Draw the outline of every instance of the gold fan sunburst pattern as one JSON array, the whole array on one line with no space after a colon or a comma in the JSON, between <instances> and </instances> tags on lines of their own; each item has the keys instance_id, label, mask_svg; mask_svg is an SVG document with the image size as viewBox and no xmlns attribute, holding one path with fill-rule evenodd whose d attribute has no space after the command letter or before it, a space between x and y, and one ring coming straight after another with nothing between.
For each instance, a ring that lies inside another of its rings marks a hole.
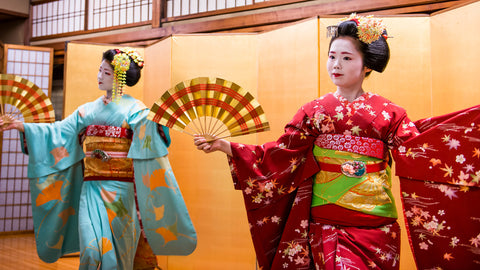
<instances>
[{"instance_id":1,"label":"gold fan sunburst pattern","mask_svg":"<svg viewBox=\"0 0 480 270\"><path fill-rule=\"evenodd\" d=\"M147 118L153 121L179 131L184 132L190 135L196 134L204 136L209 140L216 138L232 137L269 130L269 125L264 112L261 106L256 100L253 95L235 83L220 78L212 77L199 77L179 83L174 87L166 91L153 105Z\"/></svg>"},{"instance_id":2,"label":"gold fan sunburst pattern","mask_svg":"<svg viewBox=\"0 0 480 270\"><path fill-rule=\"evenodd\" d=\"M20 76L9 74L0 74L0 98L1 116L4 120L4 124L8 124L15 119L21 114L25 122L40 123L51 123L55 121L55 116L53 106L50 99L48 97L39 87L32 82ZM7 111L5 108L5 104L9 104L16 108L19 111L13 112Z\"/></svg>"}]
</instances>

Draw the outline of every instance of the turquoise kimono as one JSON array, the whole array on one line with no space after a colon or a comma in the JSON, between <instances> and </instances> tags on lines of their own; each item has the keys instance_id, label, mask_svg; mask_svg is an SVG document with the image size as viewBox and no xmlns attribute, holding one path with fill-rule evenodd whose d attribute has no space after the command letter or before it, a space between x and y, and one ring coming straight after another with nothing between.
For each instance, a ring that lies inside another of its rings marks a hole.
<instances>
[{"instance_id":1,"label":"turquoise kimono","mask_svg":"<svg viewBox=\"0 0 480 270\"><path fill-rule=\"evenodd\" d=\"M125 94L119 102L104 104L103 97L81 106L71 115L62 121L51 124L25 124L23 151L29 154L28 175L30 182L34 227L38 255L44 262L54 262L62 255L80 251L80 269L133 269L136 248L143 228L147 240L156 255L187 255L194 251L196 244L196 233L167 157L170 140L168 129L162 126L163 139L159 131L159 125L146 119L149 111L143 103ZM127 129L132 134L123 159L133 163L133 170L131 181L119 181L111 179L88 181L84 178L88 157L102 166L108 166L101 159L97 160L93 154L87 153L79 138L86 128L93 125Z\"/></svg>"}]
</instances>

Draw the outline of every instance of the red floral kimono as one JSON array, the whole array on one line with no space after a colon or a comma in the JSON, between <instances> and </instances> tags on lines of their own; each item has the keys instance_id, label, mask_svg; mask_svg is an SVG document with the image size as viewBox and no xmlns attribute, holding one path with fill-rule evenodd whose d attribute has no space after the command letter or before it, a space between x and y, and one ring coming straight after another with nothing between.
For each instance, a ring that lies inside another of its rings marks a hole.
<instances>
[{"instance_id":1,"label":"red floral kimono","mask_svg":"<svg viewBox=\"0 0 480 270\"><path fill-rule=\"evenodd\" d=\"M233 156L229 158L235 188L242 190L257 258L261 269L366 269L398 269L399 251L399 229L396 219L395 205L392 195L388 149L395 148L408 139L418 135L416 127L407 117L405 110L382 97L371 93L366 93L351 103L337 94L328 94L302 106L287 126L284 133L277 141L258 146L232 143ZM353 160L353 165L344 165ZM353 173L349 175L344 169Z\"/></svg>"},{"instance_id":2,"label":"red floral kimono","mask_svg":"<svg viewBox=\"0 0 480 270\"><path fill-rule=\"evenodd\" d=\"M397 173L400 177L400 183L407 227L413 252L418 269L480 269L480 212L477 208L480 204L480 105L443 116L420 120L415 123L422 134L407 141L394 152Z\"/></svg>"}]
</instances>

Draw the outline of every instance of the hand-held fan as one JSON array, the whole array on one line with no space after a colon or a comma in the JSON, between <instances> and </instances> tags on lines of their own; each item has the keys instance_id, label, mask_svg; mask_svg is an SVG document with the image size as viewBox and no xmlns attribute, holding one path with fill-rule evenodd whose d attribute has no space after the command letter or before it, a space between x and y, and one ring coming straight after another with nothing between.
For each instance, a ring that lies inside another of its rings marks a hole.
<instances>
[{"instance_id":1,"label":"hand-held fan","mask_svg":"<svg viewBox=\"0 0 480 270\"><path fill-rule=\"evenodd\" d=\"M153 121L179 131L184 132L190 135L197 134L203 136L209 141L218 138L232 137L269 130L269 124L263 110L260 105L251 94L235 83L223 79L212 77L199 77L179 83L174 87L166 91L153 105L147 118ZM186 132L187 128L191 132Z\"/></svg>"},{"instance_id":2,"label":"hand-held fan","mask_svg":"<svg viewBox=\"0 0 480 270\"><path fill-rule=\"evenodd\" d=\"M17 75L5 74L0 74L0 102L1 112L0 116L4 121L4 125L8 124L17 119L21 114L25 122L40 123L51 123L55 121L55 117L53 107L51 101L39 87L32 82ZM7 104L12 105L9 110L5 105ZM14 107L19 110L14 110Z\"/></svg>"}]
</instances>

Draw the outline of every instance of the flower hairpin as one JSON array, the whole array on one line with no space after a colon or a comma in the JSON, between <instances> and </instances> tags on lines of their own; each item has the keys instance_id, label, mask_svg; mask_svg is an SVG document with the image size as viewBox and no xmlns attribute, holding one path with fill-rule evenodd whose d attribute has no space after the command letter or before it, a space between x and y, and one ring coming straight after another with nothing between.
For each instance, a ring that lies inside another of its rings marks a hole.
<instances>
[{"instance_id":1,"label":"flower hairpin","mask_svg":"<svg viewBox=\"0 0 480 270\"><path fill-rule=\"evenodd\" d=\"M143 67L144 65L144 60L142 56L134 49L129 47L124 48L118 49L118 51L125 53L140 67Z\"/></svg>"},{"instance_id":2,"label":"flower hairpin","mask_svg":"<svg viewBox=\"0 0 480 270\"><path fill-rule=\"evenodd\" d=\"M117 53L114 57L113 61L111 63L114 68L114 75L113 86L112 101L118 101L123 95L123 88L126 83L126 73L129 69L131 63L130 58L127 54L123 53Z\"/></svg>"},{"instance_id":3,"label":"flower hairpin","mask_svg":"<svg viewBox=\"0 0 480 270\"><path fill-rule=\"evenodd\" d=\"M354 13L348 17L341 20L341 22L350 21L354 21L357 26L357 31L358 39L363 42L367 44L372 44L370 43L377 41L380 37L389 38L385 33L386 27L383 22L383 20L378 18L374 18L373 15L365 16L360 16ZM329 37L336 36L338 27L337 25L333 26L327 26L327 36Z\"/></svg>"},{"instance_id":4,"label":"flower hairpin","mask_svg":"<svg viewBox=\"0 0 480 270\"><path fill-rule=\"evenodd\" d=\"M117 49L116 50L117 53L111 63L114 68L114 77L113 86L112 101L118 102L123 95L123 89L126 84L126 73L130 67L131 61L135 62L141 69L144 65L144 60L142 56L134 49L129 47Z\"/></svg>"}]
</instances>

